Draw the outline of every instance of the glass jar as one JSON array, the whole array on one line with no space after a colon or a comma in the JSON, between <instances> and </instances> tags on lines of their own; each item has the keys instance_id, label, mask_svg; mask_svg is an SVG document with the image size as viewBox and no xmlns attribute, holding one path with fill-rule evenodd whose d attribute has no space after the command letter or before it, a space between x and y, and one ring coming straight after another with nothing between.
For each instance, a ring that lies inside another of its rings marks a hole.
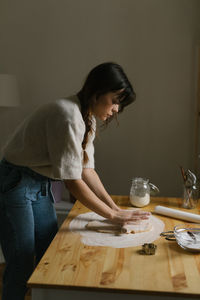
<instances>
[{"instance_id":1,"label":"glass jar","mask_svg":"<svg viewBox=\"0 0 200 300\"><path fill-rule=\"evenodd\" d=\"M148 205L150 201L150 187L148 181L148 180L141 178L134 178L132 181L132 183L130 193L130 201L132 205L138 207L142 207Z\"/></svg>"},{"instance_id":2,"label":"glass jar","mask_svg":"<svg viewBox=\"0 0 200 300\"><path fill-rule=\"evenodd\" d=\"M196 207L198 203L199 194L199 190L197 185L193 185L188 187L184 185L183 188L183 198L182 207L189 209L192 209Z\"/></svg>"},{"instance_id":3,"label":"glass jar","mask_svg":"<svg viewBox=\"0 0 200 300\"><path fill-rule=\"evenodd\" d=\"M149 183L149 181L150 180L138 177L137 178L133 178L132 181L130 192L130 196L129 198L132 205L138 207L142 207L147 206L150 202L150 195L151 191L154 191L154 195L155 194L159 192L159 190L156 186L151 183Z\"/></svg>"}]
</instances>

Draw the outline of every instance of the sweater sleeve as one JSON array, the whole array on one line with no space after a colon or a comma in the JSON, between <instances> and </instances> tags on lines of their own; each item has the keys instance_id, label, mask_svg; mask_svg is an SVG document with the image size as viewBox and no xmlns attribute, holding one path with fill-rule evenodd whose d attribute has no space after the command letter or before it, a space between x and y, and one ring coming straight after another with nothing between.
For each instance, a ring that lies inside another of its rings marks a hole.
<instances>
[{"instance_id":1,"label":"sweater sleeve","mask_svg":"<svg viewBox=\"0 0 200 300\"><path fill-rule=\"evenodd\" d=\"M51 162L54 177L62 180L67 179L80 179L82 172L82 156L83 158L82 149L82 141L84 136L85 128L81 122L77 122L63 121L62 118L57 119L56 123L48 122L47 120L46 127L46 133L47 143L49 158Z\"/></svg>"}]
</instances>

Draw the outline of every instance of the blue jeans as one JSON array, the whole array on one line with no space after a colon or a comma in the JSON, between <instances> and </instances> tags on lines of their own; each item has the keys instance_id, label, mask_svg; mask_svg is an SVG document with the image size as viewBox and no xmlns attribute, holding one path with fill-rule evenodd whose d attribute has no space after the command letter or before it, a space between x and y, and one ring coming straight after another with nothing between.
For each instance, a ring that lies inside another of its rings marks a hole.
<instances>
[{"instance_id":1,"label":"blue jeans","mask_svg":"<svg viewBox=\"0 0 200 300\"><path fill-rule=\"evenodd\" d=\"M2 160L0 163L0 242L5 259L6 265L3 277L3 287L2 300L23 300L27 291L26 284L27 281L33 271L35 264L37 264L57 232L57 219L53 202L53 197L51 191L51 184L49 179L40 175L25 167L19 167Z\"/></svg>"}]
</instances>

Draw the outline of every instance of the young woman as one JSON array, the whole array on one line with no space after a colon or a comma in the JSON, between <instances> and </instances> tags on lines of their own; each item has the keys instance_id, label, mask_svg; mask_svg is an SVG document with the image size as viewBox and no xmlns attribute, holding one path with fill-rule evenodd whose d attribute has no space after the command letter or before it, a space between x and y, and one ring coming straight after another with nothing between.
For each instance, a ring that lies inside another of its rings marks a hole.
<instances>
[{"instance_id":1,"label":"young woman","mask_svg":"<svg viewBox=\"0 0 200 300\"><path fill-rule=\"evenodd\" d=\"M108 122L118 113L123 111L124 107L135 100L135 94L131 85L123 70L117 63L104 63L94 68L89 74L81 90L74 96L58 100L40 107L29 116L17 129L7 144L4 149L4 157L0 164L0 240L6 264L3 280L3 291L2 300L23 300L26 292L26 283L34 268L34 262L38 263L57 231L57 222L53 202L53 196L51 190L51 180L62 180L71 194L88 208L106 218L118 223L124 223L149 218L149 212L122 210L115 204L105 189L94 169L94 151L93 142L95 135L96 118Z\"/></svg>"}]
</instances>

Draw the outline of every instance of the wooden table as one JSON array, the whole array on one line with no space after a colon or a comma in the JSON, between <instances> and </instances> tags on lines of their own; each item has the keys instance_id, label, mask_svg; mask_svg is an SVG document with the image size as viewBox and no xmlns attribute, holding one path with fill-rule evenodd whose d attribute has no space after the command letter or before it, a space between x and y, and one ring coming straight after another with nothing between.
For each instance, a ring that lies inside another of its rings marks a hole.
<instances>
[{"instance_id":1,"label":"wooden table","mask_svg":"<svg viewBox=\"0 0 200 300\"><path fill-rule=\"evenodd\" d=\"M89 211L77 200L75 205L62 225L59 231L29 280L28 284L32 289L32 300L53 300L76 299L85 299L89 300L108 299L114 295L115 300L126 299L175 299L179 296L184 299L200 298L200 254L188 252L182 249L176 242L168 241L161 237L154 242L157 246L157 250L156 255L142 255L138 253L141 246L137 247L119 248L88 246L81 243L79 234L70 232L68 229L69 222L77 215ZM200 214L199 205L196 209L188 210L181 208L181 199L175 198L157 198L151 198L151 203L143 209L153 212L155 205L160 205ZM164 221L166 226L164 230L172 230L175 225L184 222L179 220L157 215L157 217ZM128 196L113 196L113 198L120 207L127 208L129 205Z\"/></svg>"}]
</instances>

